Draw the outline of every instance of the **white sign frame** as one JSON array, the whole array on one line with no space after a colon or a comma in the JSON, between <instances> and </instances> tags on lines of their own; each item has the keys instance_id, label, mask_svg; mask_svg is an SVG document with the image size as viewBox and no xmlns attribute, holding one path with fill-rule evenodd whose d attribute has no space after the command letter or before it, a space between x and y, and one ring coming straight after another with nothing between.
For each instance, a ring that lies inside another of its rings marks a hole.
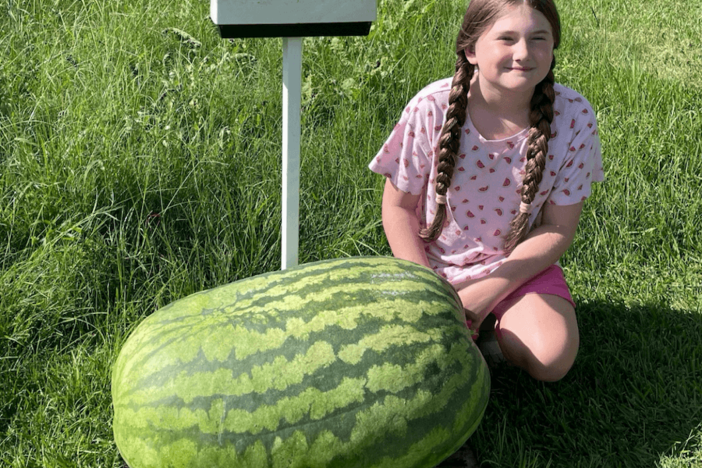
<instances>
[{"instance_id":1,"label":"white sign frame","mask_svg":"<svg viewBox=\"0 0 702 468\"><path fill-rule=\"evenodd\" d=\"M377 17L377 0L210 0L210 15L222 38L283 37L283 103L282 172L282 247L281 270L298 265L299 255L299 210L301 93L302 43L304 37L321 36L359 36L368 34L372 23Z\"/></svg>"}]
</instances>

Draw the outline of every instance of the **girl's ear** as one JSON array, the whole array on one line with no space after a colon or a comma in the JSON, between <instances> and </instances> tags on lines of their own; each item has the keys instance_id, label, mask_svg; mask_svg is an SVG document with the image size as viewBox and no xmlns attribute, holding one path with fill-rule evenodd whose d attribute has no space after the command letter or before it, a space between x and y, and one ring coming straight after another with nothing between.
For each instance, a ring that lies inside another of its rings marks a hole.
<instances>
[{"instance_id":1,"label":"girl's ear","mask_svg":"<svg viewBox=\"0 0 702 468\"><path fill-rule=\"evenodd\" d=\"M475 53L471 51L471 47L466 47L463 52L467 59L469 63L473 65L477 65L477 61ZM473 48L475 47L474 45Z\"/></svg>"}]
</instances>

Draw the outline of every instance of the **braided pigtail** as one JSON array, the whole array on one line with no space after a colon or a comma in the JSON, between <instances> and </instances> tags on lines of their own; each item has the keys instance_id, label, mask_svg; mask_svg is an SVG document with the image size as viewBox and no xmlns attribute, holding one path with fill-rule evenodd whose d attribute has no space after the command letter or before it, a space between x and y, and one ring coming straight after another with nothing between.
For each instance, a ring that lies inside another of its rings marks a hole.
<instances>
[{"instance_id":1,"label":"braided pigtail","mask_svg":"<svg viewBox=\"0 0 702 468\"><path fill-rule=\"evenodd\" d=\"M528 222L531 211L531 204L534 199L541 181L546 162L546 158L548 151L548 141L551 135L550 124L553 120L553 104L555 100L554 84L555 80L553 72L556 62L554 57L548 75L536 86L531 102L530 120L531 126L527 141L528 145L526 167L521 190L521 203L517 214L510 223L510 230L505 237L505 252L510 253L518 243L522 241L528 232Z\"/></svg>"},{"instance_id":2,"label":"braided pigtail","mask_svg":"<svg viewBox=\"0 0 702 468\"><path fill-rule=\"evenodd\" d=\"M446 121L442 129L439 144L440 149L435 186L437 207L437 212L432 223L428 228L420 230L419 237L428 242L436 240L441 232L446 218L447 210L446 206L447 200L446 195L452 179L460 144L461 131L466 119L470 83L474 70L474 65L470 64L461 50L457 55L456 68L449 97L449 105L446 115Z\"/></svg>"}]
</instances>

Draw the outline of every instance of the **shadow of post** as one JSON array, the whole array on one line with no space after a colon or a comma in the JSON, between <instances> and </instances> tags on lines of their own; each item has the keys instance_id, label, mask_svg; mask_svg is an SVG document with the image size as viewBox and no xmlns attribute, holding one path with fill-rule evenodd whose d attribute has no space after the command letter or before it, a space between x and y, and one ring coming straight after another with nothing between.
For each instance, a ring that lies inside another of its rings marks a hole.
<instances>
[{"instance_id":1,"label":"shadow of post","mask_svg":"<svg viewBox=\"0 0 702 468\"><path fill-rule=\"evenodd\" d=\"M627 305L619 301L581 303L576 310L581 338L579 354L573 367L565 378L555 384L535 381L526 372L513 367L501 366L493 371L491 399L482 422L472 439L483 466L630 467L655 467L663 455L671 455L702 422L702 313L674 310L664 304Z\"/></svg>"}]
</instances>

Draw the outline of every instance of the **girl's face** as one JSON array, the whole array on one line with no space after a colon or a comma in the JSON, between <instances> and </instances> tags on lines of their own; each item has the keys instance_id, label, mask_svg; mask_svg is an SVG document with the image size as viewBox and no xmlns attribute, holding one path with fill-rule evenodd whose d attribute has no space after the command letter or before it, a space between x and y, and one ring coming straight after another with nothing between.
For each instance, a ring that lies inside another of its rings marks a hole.
<instances>
[{"instance_id":1,"label":"girl's face","mask_svg":"<svg viewBox=\"0 0 702 468\"><path fill-rule=\"evenodd\" d=\"M465 48L466 57L470 63L478 67L481 80L481 88L486 85L501 93L517 92L533 92L535 86L548 75L552 61L554 42L550 23L542 13L526 5L519 5L510 9L507 13L497 19L490 28L479 37L474 47L474 53Z\"/></svg>"}]
</instances>

